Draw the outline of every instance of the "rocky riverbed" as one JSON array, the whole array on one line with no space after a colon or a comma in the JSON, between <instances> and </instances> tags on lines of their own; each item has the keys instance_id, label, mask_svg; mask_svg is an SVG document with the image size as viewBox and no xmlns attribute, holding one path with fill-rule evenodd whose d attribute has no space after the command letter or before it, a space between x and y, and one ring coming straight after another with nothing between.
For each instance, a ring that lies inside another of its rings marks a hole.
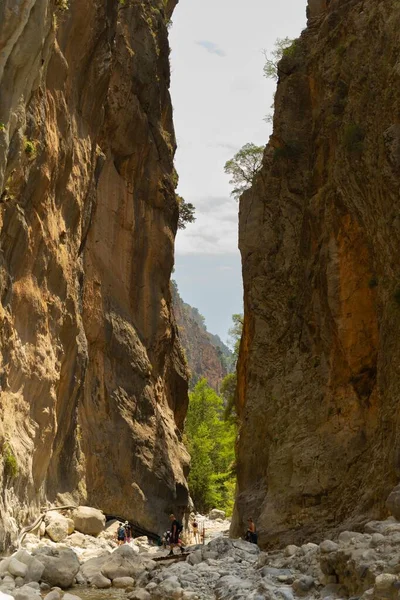
<instances>
[{"instance_id":1,"label":"rocky riverbed","mask_svg":"<svg viewBox=\"0 0 400 600\"><path fill-rule=\"evenodd\" d=\"M25 547L0 562L0 600L40 600L43 596L48 600L98 600L106 599L151 600L292 600L303 598L315 600L337 600L356 597L362 600L398 600L400 585L400 522L393 517L383 521L374 521L367 524L362 532L343 531L336 539L326 539L319 544L307 543L300 546L291 545L269 552L263 552L256 546L239 539L230 539L225 535L228 522L223 520L210 520L198 515L197 519L206 528L206 544L189 546L190 554L182 560L178 550L175 562L165 559L168 551L151 544L146 538L138 538L117 548L115 540L115 523L95 536L75 531L60 542L30 534L23 541Z\"/></svg>"}]
</instances>

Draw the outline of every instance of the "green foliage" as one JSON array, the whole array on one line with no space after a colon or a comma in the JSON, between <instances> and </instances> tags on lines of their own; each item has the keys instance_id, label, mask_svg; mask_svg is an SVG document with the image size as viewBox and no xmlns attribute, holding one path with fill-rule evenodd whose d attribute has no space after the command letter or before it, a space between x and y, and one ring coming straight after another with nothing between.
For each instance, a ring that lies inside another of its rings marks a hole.
<instances>
[{"instance_id":1,"label":"green foliage","mask_svg":"<svg viewBox=\"0 0 400 600\"><path fill-rule=\"evenodd\" d=\"M233 177L229 182L234 188L230 194L238 200L242 193L251 187L255 176L259 171L262 165L264 147L255 145L252 143L247 143L239 150L231 160L227 161L224 167L225 172Z\"/></svg>"},{"instance_id":2,"label":"green foliage","mask_svg":"<svg viewBox=\"0 0 400 600\"><path fill-rule=\"evenodd\" d=\"M25 138L24 147L25 154L31 158L34 158L36 155L36 146L35 142L32 141Z\"/></svg>"},{"instance_id":3,"label":"green foliage","mask_svg":"<svg viewBox=\"0 0 400 600\"><path fill-rule=\"evenodd\" d=\"M236 363L238 359L239 353L240 343L243 327L244 318L243 314L233 314L232 317L233 324L232 325L228 332L229 338L228 342L233 348L233 355Z\"/></svg>"},{"instance_id":4,"label":"green foliage","mask_svg":"<svg viewBox=\"0 0 400 600\"><path fill-rule=\"evenodd\" d=\"M195 211L194 205L185 201L181 196L177 195L176 196L179 206L179 210L178 229L185 229L188 223L193 223L196 219L194 215Z\"/></svg>"},{"instance_id":5,"label":"green foliage","mask_svg":"<svg viewBox=\"0 0 400 600\"><path fill-rule=\"evenodd\" d=\"M237 414L235 408L235 402L237 382L236 366L239 356L240 344L243 328L244 318L243 314L232 314L233 325L228 331L229 339L228 343L233 347L232 364L234 372L228 374L222 381L220 391L224 404L224 419L229 422L236 423L238 422Z\"/></svg>"},{"instance_id":6,"label":"green foliage","mask_svg":"<svg viewBox=\"0 0 400 600\"><path fill-rule=\"evenodd\" d=\"M351 123L345 127L344 134L344 142L346 149L350 152L358 152L362 151L364 139L365 139L365 133L362 127L355 123Z\"/></svg>"},{"instance_id":7,"label":"green foliage","mask_svg":"<svg viewBox=\"0 0 400 600\"><path fill-rule=\"evenodd\" d=\"M59 10L66 11L69 9L69 4L68 0L55 0L55 5Z\"/></svg>"},{"instance_id":8,"label":"green foliage","mask_svg":"<svg viewBox=\"0 0 400 600\"><path fill-rule=\"evenodd\" d=\"M17 461L15 456L9 444L5 443L3 447L3 455L4 473L5 477L10 478L15 478L18 474L19 470Z\"/></svg>"},{"instance_id":9,"label":"green foliage","mask_svg":"<svg viewBox=\"0 0 400 600\"><path fill-rule=\"evenodd\" d=\"M189 396L189 406L186 420L185 433L186 443L192 458L189 480L189 488L197 510L202 512L214 507L222 508L228 512L232 510L235 484L234 463L234 444L236 436L236 427L234 423L224 421L223 416L224 408L222 400L213 389L208 386L205 379L201 379Z\"/></svg>"},{"instance_id":10,"label":"green foliage","mask_svg":"<svg viewBox=\"0 0 400 600\"><path fill-rule=\"evenodd\" d=\"M235 400L237 384L237 376L236 372L227 374L222 381L220 389L220 393L223 400L224 406L224 420L233 422L237 423L238 418L237 417L235 406Z\"/></svg>"},{"instance_id":11,"label":"green foliage","mask_svg":"<svg viewBox=\"0 0 400 600\"><path fill-rule=\"evenodd\" d=\"M5 131L6 129L6 127L4 123L2 122L0 122L0 131Z\"/></svg>"},{"instance_id":12,"label":"green foliage","mask_svg":"<svg viewBox=\"0 0 400 600\"><path fill-rule=\"evenodd\" d=\"M287 37L283 39L277 38L274 49L270 55L264 50L264 54L266 61L264 68L264 74L266 78L277 80L278 78L278 64L284 55L290 57L294 55L297 48L297 42Z\"/></svg>"}]
</instances>

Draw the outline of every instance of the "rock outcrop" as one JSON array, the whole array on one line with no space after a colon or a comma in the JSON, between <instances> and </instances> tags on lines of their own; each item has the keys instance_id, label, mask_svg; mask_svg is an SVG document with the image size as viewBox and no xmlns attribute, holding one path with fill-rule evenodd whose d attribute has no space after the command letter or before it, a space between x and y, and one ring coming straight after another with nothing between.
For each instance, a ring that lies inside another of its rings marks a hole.
<instances>
[{"instance_id":1,"label":"rock outcrop","mask_svg":"<svg viewBox=\"0 0 400 600\"><path fill-rule=\"evenodd\" d=\"M171 309L169 281L174 259L174 240L179 212L173 187L176 179L173 163L175 144L170 97L167 24L177 0L5 0L0 7L0 323L0 462L0 549L16 536L17 526L39 511L41 503L63 498L101 508L105 512L124 516L150 530L163 530L167 511L187 504L186 479L188 457L180 439L187 406L187 373Z\"/></svg>"},{"instance_id":2,"label":"rock outcrop","mask_svg":"<svg viewBox=\"0 0 400 600\"><path fill-rule=\"evenodd\" d=\"M393 3L370 0L309 0L309 26L285 54L278 67L279 81L275 103L274 131L264 155L263 166L251 190L242 195L240 206L240 246L243 264L245 317L238 372L238 409L242 422L238 445L238 492L232 532L241 533L249 514L257 521L261 545L321 538L323 532L358 527L364 520L386 515L385 499L400 477L399 442L400 272L398 254L400 239L399 199L400 129L398 121L400 72L399 9Z\"/></svg>"},{"instance_id":3,"label":"rock outcrop","mask_svg":"<svg viewBox=\"0 0 400 600\"><path fill-rule=\"evenodd\" d=\"M180 296L176 283L172 280L171 288L174 313L179 331L179 337L186 354L187 362L191 374L190 385L191 389L202 378L207 379L209 385L218 392L222 381L231 367L233 361L230 349L223 343L219 337L208 332L203 317L197 309L184 302Z\"/></svg>"}]
</instances>

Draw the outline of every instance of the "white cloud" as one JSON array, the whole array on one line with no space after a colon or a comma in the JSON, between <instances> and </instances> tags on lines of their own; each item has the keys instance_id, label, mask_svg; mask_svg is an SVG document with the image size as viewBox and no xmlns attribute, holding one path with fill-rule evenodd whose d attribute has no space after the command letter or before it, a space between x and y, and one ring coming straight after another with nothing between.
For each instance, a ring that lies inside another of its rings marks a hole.
<instances>
[{"instance_id":1,"label":"white cloud","mask_svg":"<svg viewBox=\"0 0 400 600\"><path fill-rule=\"evenodd\" d=\"M176 251L178 255L197 254L229 254L237 252L238 220L238 204L234 199L217 197L218 198L205 198L191 199L196 208L196 221L192 224L188 224L186 229L178 232L176 240Z\"/></svg>"}]
</instances>

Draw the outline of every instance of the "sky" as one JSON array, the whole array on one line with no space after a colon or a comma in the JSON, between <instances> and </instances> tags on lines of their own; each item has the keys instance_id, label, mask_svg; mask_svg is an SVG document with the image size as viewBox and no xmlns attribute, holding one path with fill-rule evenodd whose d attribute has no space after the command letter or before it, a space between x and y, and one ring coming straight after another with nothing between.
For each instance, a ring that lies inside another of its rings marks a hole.
<instances>
[{"instance_id":1,"label":"sky","mask_svg":"<svg viewBox=\"0 0 400 600\"><path fill-rule=\"evenodd\" d=\"M175 278L183 300L198 308L205 318L208 330L219 335L223 341L227 340L232 314L242 312L243 298L240 255L237 248L238 204L230 195L229 176L224 173L224 165L245 143L266 144L272 129L263 119L269 112L276 83L263 77L264 51L271 51L277 38L297 38L306 24L306 0L191 0L180 0L174 12L170 31L171 55L171 91L178 148L175 162L179 177L178 193L196 206L196 222L177 234L176 245Z\"/></svg>"}]
</instances>

